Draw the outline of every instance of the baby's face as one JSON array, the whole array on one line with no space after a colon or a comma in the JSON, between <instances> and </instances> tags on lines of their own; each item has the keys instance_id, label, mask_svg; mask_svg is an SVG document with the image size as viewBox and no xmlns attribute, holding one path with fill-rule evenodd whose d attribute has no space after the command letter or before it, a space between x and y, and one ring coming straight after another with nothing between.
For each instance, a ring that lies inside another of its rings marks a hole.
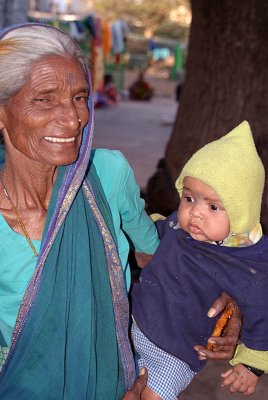
<instances>
[{"instance_id":1,"label":"baby's face","mask_svg":"<svg viewBox=\"0 0 268 400\"><path fill-rule=\"evenodd\" d=\"M178 221L182 229L189 233L193 239L200 241L220 241L224 239L229 235L230 229L229 219L223 205L215 192L211 187L196 179L191 177L185 177L183 182L184 186L183 192L178 212Z\"/></svg>"}]
</instances>

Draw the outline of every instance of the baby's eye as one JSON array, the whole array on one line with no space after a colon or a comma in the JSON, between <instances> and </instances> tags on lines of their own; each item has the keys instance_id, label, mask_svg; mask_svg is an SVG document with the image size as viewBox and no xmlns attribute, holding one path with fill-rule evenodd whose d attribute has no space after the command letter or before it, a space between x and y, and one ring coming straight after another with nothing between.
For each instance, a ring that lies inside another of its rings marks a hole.
<instances>
[{"instance_id":1,"label":"baby's eye","mask_svg":"<svg viewBox=\"0 0 268 400\"><path fill-rule=\"evenodd\" d=\"M219 206L215 204L210 204L209 206L210 210L215 211L220 211L222 208Z\"/></svg>"},{"instance_id":2,"label":"baby's eye","mask_svg":"<svg viewBox=\"0 0 268 400\"><path fill-rule=\"evenodd\" d=\"M193 197L189 196L186 196L184 197L186 202L189 203L193 203L194 201Z\"/></svg>"}]
</instances>

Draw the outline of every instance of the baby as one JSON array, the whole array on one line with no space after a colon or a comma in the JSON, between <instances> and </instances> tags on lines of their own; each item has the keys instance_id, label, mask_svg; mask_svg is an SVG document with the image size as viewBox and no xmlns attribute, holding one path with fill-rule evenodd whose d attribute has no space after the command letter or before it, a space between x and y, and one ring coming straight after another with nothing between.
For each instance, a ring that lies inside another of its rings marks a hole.
<instances>
[{"instance_id":1,"label":"baby","mask_svg":"<svg viewBox=\"0 0 268 400\"><path fill-rule=\"evenodd\" d=\"M139 367L147 367L149 376L147 387L143 393L142 399L156 399L173 400L189 385L195 374L203 368L206 362L199 359L193 347L197 342L206 345L216 321L207 317L206 311L223 290L235 299L244 315L241 342L231 363L234 366L223 374L223 386L229 385L232 392L238 391L248 395L253 393L259 376L268 371L268 241L262 234L260 223L261 202L264 184L264 168L256 150L248 122L245 121L227 135L205 146L191 157L175 183L181 199L179 209L164 220L156 221L161 242L153 258L142 271L139 283L134 284L132 292L133 316L132 336L136 350L140 357L138 361Z\"/></svg>"}]
</instances>

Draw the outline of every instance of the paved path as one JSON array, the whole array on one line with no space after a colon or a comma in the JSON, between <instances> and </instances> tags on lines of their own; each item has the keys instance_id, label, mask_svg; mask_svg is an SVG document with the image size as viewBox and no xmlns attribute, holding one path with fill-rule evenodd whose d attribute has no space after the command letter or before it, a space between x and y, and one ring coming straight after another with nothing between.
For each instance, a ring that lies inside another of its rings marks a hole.
<instances>
[{"instance_id":1,"label":"paved path","mask_svg":"<svg viewBox=\"0 0 268 400\"><path fill-rule=\"evenodd\" d=\"M117 107L104 110L96 110L94 146L121 150L128 159L136 175L137 181L141 188L145 186L149 177L153 174L158 160L163 156L166 143L169 137L172 127L171 125L165 124L167 120L171 121L175 116L177 105L175 101L166 98L162 99L155 98L152 102L146 103L132 102L128 101L119 103ZM220 373L229 367L227 362L209 362L206 368L197 376L189 387L181 396L181 400L235 400L244 399L245 397L239 394L234 394L230 395L226 390L221 388ZM260 378L256 392L249 400L268 400L268 375Z\"/></svg>"},{"instance_id":2,"label":"paved path","mask_svg":"<svg viewBox=\"0 0 268 400\"><path fill-rule=\"evenodd\" d=\"M135 173L138 184L142 187L146 185L148 178L154 173L158 160L163 156L166 143L170 135L171 130L171 126L168 122L173 121L176 113L177 103L173 100L165 98L157 98L149 102L140 102L128 101L119 103L116 107L112 108L95 110L95 129L93 146L98 147L102 147L112 149L118 149L122 151L129 161Z\"/></svg>"}]
</instances>

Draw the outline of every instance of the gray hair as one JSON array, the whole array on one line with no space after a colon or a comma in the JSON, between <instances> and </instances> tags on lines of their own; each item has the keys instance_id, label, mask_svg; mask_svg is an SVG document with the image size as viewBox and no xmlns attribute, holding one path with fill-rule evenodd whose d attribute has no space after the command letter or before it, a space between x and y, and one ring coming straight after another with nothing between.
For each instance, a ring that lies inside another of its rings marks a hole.
<instances>
[{"instance_id":1,"label":"gray hair","mask_svg":"<svg viewBox=\"0 0 268 400\"><path fill-rule=\"evenodd\" d=\"M82 65L86 75L87 67L87 61L85 56L77 44L65 33L59 30L49 26L35 25L28 25L16 28L7 33L0 41L0 105L6 104L10 97L19 91L25 84L30 74L32 63L44 57L51 55L61 56L69 59L76 58Z\"/></svg>"}]
</instances>

